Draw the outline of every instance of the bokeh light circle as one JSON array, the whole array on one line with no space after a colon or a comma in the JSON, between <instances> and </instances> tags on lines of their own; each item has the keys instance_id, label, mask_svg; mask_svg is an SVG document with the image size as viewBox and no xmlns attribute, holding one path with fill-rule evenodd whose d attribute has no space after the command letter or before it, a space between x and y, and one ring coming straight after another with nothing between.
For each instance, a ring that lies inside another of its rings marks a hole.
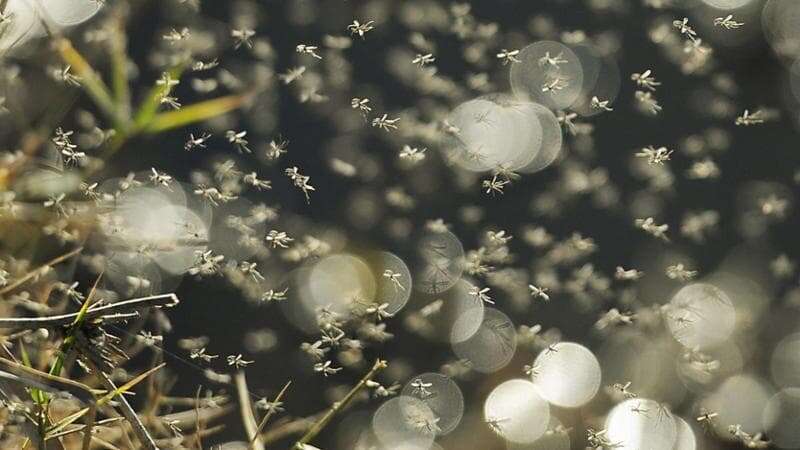
<instances>
[{"instance_id":1,"label":"bokeh light circle","mask_svg":"<svg viewBox=\"0 0 800 450\"><path fill-rule=\"evenodd\" d=\"M713 393L701 401L702 407L709 411L713 411L718 413L716 420L712 422L719 436L729 436L728 429L729 425L740 425L744 432L754 434L762 430L762 413L773 394L772 389L766 384L753 376L745 375L735 375L725 380Z\"/></svg>"},{"instance_id":2,"label":"bokeh light circle","mask_svg":"<svg viewBox=\"0 0 800 450\"><path fill-rule=\"evenodd\" d=\"M736 322L736 312L730 299L725 292L713 285L705 283L694 283L681 288L672 298L666 311L666 321L669 329L675 339L687 348L712 348L723 343L730 337L734 330Z\"/></svg>"},{"instance_id":3,"label":"bokeh light circle","mask_svg":"<svg viewBox=\"0 0 800 450\"><path fill-rule=\"evenodd\" d=\"M519 379L514 379L505 382L494 388L487 398L484 404L484 421L499 435L508 441L516 443L532 443L542 437L546 431L550 420L550 406L539 394L531 382Z\"/></svg>"},{"instance_id":4,"label":"bokeh light circle","mask_svg":"<svg viewBox=\"0 0 800 450\"><path fill-rule=\"evenodd\" d=\"M520 172L530 174L543 170L552 164L561 154L563 143L563 134L561 125L556 117L551 110L540 104L534 103L530 103L528 107L534 111L542 129L542 141L541 148L534 159L528 164L520 169Z\"/></svg>"},{"instance_id":5,"label":"bokeh light circle","mask_svg":"<svg viewBox=\"0 0 800 450\"><path fill-rule=\"evenodd\" d=\"M399 396L383 403L374 414L372 421L372 429L378 439L385 448L401 448L409 450L428 450L432 445L436 435L435 428L435 415L425 403L413 397Z\"/></svg>"},{"instance_id":6,"label":"bokeh light circle","mask_svg":"<svg viewBox=\"0 0 800 450\"><path fill-rule=\"evenodd\" d=\"M463 341L452 343L453 351L458 357L467 361L471 368L477 371L487 373L496 371L508 364L513 357L516 350L516 332L513 324L508 316L496 309L486 308L479 329L470 337ZM465 314L459 318L453 328L454 333L460 332L464 327L459 322L467 321L472 325L474 318L469 314Z\"/></svg>"},{"instance_id":7,"label":"bokeh light circle","mask_svg":"<svg viewBox=\"0 0 800 450\"><path fill-rule=\"evenodd\" d=\"M464 399L460 388L450 377L437 373L425 373L411 378L402 391L400 395L419 399L427 405L439 420L437 424L439 428L437 435L447 434L457 427L460 422L464 412Z\"/></svg>"},{"instance_id":8,"label":"bokeh light circle","mask_svg":"<svg viewBox=\"0 0 800 450\"><path fill-rule=\"evenodd\" d=\"M773 381L779 386L784 387L800 387L800 333L795 333L785 337L779 342L775 348L772 355L770 367Z\"/></svg>"},{"instance_id":9,"label":"bokeh light circle","mask_svg":"<svg viewBox=\"0 0 800 450\"><path fill-rule=\"evenodd\" d=\"M755 0L702 0L702 2L711 7L722 10L727 10L738 9L746 6Z\"/></svg>"},{"instance_id":10,"label":"bokeh light circle","mask_svg":"<svg viewBox=\"0 0 800 450\"><path fill-rule=\"evenodd\" d=\"M393 315L399 312L407 303L410 297L413 283L411 274L408 267L404 261L395 254L388 252L381 252L376 258L376 262L373 266L377 286L375 298L378 304L387 304L386 312Z\"/></svg>"},{"instance_id":11,"label":"bokeh light circle","mask_svg":"<svg viewBox=\"0 0 800 450\"><path fill-rule=\"evenodd\" d=\"M82 23L90 19L101 10L104 3L96 0L40 0L43 9L48 18L58 25L63 26L74 26Z\"/></svg>"},{"instance_id":12,"label":"bokeh light circle","mask_svg":"<svg viewBox=\"0 0 800 450\"><path fill-rule=\"evenodd\" d=\"M570 450L571 441L568 430L564 429L560 421L552 415L550 417L550 423L546 432L538 439L531 443L518 443L507 441L507 450Z\"/></svg>"},{"instance_id":13,"label":"bokeh light circle","mask_svg":"<svg viewBox=\"0 0 800 450\"><path fill-rule=\"evenodd\" d=\"M697 450L697 440L694 431L688 423L683 418L675 416L674 417L677 428L677 436L674 450Z\"/></svg>"},{"instance_id":14,"label":"bokeh light circle","mask_svg":"<svg viewBox=\"0 0 800 450\"><path fill-rule=\"evenodd\" d=\"M429 306L435 306L425 319L431 326L429 331L428 338L439 342L457 343L466 341L479 330L483 321L485 310L485 304L470 293L471 284L462 279L456 282L456 284L445 292L436 296Z\"/></svg>"},{"instance_id":15,"label":"bokeh light circle","mask_svg":"<svg viewBox=\"0 0 800 450\"><path fill-rule=\"evenodd\" d=\"M414 276L416 289L426 293L435 294L443 292L451 288L461 277L463 273L464 248L459 239L453 233L445 232L428 232L420 238L417 245L417 262Z\"/></svg>"},{"instance_id":16,"label":"bokeh light circle","mask_svg":"<svg viewBox=\"0 0 800 450\"><path fill-rule=\"evenodd\" d=\"M800 388L788 388L780 391L771 398L764 409L762 418L764 431L765 429L770 440L776 447L786 449L795 449L800 448Z\"/></svg>"},{"instance_id":17,"label":"bokeh light circle","mask_svg":"<svg viewBox=\"0 0 800 450\"><path fill-rule=\"evenodd\" d=\"M672 414L662 408L657 402L647 399L630 399L616 405L608 415L606 421L607 438L611 443L615 444L617 449L626 450L640 450L644 448L651 450L673 450L677 440L678 433L676 423Z\"/></svg>"},{"instance_id":18,"label":"bokeh light circle","mask_svg":"<svg viewBox=\"0 0 800 450\"><path fill-rule=\"evenodd\" d=\"M563 44L552 41L540 41L523 48L517 57L521 62L511 64L510 75L510 83L513 91L517 98L542 104L552 109L567 109L579 99L583 85L583 70L580 60L570 48ZM560 62L548 62L557 58Z\"/></svg>"},{"instance_id":19,"label":"bokeh light circle","mask_svg":"<svg viewBox=\"0 0 800 450\"><path fill-rule=\"evenodd\" d=\"M578 407L590 401L598 391L601 383L601 369L598 360L590 350L579 344L568 342L561 342L541 352L533 364L535 371L532 375L533 382L542 397L554 405L571 408Z\"/></svg>"},{"instance_id":20,"label":"bokeh light circle","mask_svg":"<svg viewBox=\"0 0 800 450\"><path fill-rule=\"evenodd\" d=\"M793 59L800 55L800 2L793 0L768 0L762 10L761 18L762 20L762 29L767 40L778 55L789 59Z\"/></svg>"},{"instance_id":21,"label":"bokeh light circle","mask_svg":"<svg viewBox=\"0 0 800 450\"><path fill-rule=\"evenodd\" d=\"M315 313L322 308L344 316L350 313L351 309L356 302L369 303L375 298L376 282L372 272L364 260L352 254L341 253L327 256L316 262L308 273L305 282L302 298L305 306L309 312Z\"/></svg>"}]
</instances>

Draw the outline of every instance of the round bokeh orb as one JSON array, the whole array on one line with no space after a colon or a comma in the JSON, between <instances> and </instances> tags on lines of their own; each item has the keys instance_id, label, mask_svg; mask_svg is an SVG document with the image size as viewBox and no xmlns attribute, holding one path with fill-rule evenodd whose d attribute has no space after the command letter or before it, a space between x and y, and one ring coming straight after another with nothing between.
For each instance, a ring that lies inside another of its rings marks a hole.
<instances>
[{"instance_id":1,"label":"round bokeh orb","mask_svg":"<svg viewBox=\"0 0 800 450\"><path fill-rule=\"evenodd\" d=\"M439 420L437 424L439 429L437 435L449 434L460 422L464 412L464 399L460 388L450 377L437 373L425 373L411 378L401 391L401 395L418 399L427 405L433 413Z\"/></svg>"},{"instance_id":2,"label":"round bokeh orb","mask_svg":"<svg viewBox=\"0 0 800 450\"><path fill-rule=\"evenodd\" d=\"M446 291L456 284L463 274L463 268L464 250L461 242L453 233L446 232L428 232L419 239L416 247L417 253L416 269L414 274L415 288L420 291L430 294L436 294Z\"/></svg>"},{"instance_id":3,"label":"round bokeh orb","mask_svg":"<svg viewBox=\"0 0 800 450\"><path fill-rule=\"evenodd\" d=\"M565 45L554 41L540 41L529 45L521 50L517 57L521 61L511 65L510 74L510 82L512 90L518 99L539 103L555 110L561 110L569 108L579 99L582 90L584 73L579 59L571 49Z\"/></svg>"},{"instance_id":4,"label":"round bokeh orb","mask_svg":"<svg viewBox=\"0 0 800 450\"><path fill-rule=\"evenodd\" d=\"M531 382L520 379L514 379L505 382L494 388L487 398L484 404L484 420L493 431L508 441L522 444L535 442L544 435L547 430L550 419L550 406L540 395Z\"/></svg>"},{"instance_id":5,"label":"round bokeh orb","mask_svg":"<svg viewBox=\"0 0 800 450\"><path fill-rule=\"evenodd\" d=\"M383 403L377 410L373 416L372 423L372 428L376 437L385 448L400 448L410 450L429 450L436 436L437 427L435 415L424 402L413 397L399 396Z\"/></svg>"},{"instance_id":6,"label":"round bokeh orb","mask_svg":"<svg viewBox=\"0 0 800 450\"><path fill-rule=\"evenodd\" d=\"M408 267L404 261L395 254L388 252L380 252L376 257L373 266L374 275L376 280L376 288L375 301L379 304L387 304L386 312L393 315L399 312L407 303L411 295L412 285L412 277Z\"/></svg>"},{"instance_id":7,"label":"round bokeh orb","mask_svg":"<svg viewBox=\"0 0 800 450\"><path fill-rule=\"evenodd\" d=\"M545 169L555 162L561 154L563 143L563 133L561 125L553 112L543 105L536 103L529 103L527 107L534 112L542 130L542 140L541 147L535 158L525 166L519 169L520 172L528 174L536 173Z\"/></svg>"},{"instance_id":8,"label":"round bokeh orb","mask_svg":"<svg viewBox=\"0 0 800 450\"><path fill-rule=\"evenodd\" d=\"M483 301L470 294L470 283L461 278L448 290L435 296L433 301L428 304L433 307L426 317L426 321L431 325L428 338L438 342L445 342L453 344L465 341L475 335L482 325L486 308Z\"/></svg>"},{"instance_id":9,"label":"round bokeh orb","mask_svg":"<svg viewBox=\"0 0 800 450\"><path fill-rule=\"evenodd\" d=\"M447 119L450 131L446 143L451 160L463 169L475 172L486 172L501 168L512 171L517 171L531 163L538 155L542 147L543 131L532 102L520 101L506 95L492 94L462 103L451 112Z\"/></svg>"},{"instance_id":10,"label":"round bokeh orb","mask_svg":"<svg viewBox=\"0 0 800 450\"><path fill-rule=\"evenodd\" d=\"M42 8L45 14L51 21L60 26L74 26L82 23L90 19L102 9L104 2L95 0L39 0Z\"/></svg>"},{"instance_id":11,"label":"round bokeh orb","mask_svg":"<svg viewBox=\"0 0 800 450\"><path fill-rule=\"evenodd\" d=\"M674 417L677 428L677 436L674 450L697 450L697 440L694 431L688 423L683 418L675 416Z\"/></svg>"},{"instance_id":12,"label":"round bokeh orb","mask_svg":"<svg viewBox=\"0 0 800 450\"><path fill-rule=\"evenodd\" d=\"M800 388L788 388L780 391L771 398L764 409L762 417L763 428L767 433L772 444L779 448L786 449L795 449L800 448Z\"/></svg>"},{"instance_id":13,"label":"round bokeh orb","mask_svg":"<svg viewBox=\"0 0 800 450\"><path fill-rule=\"evenodd\" d=\"M477 331L467 339L459 342L454 342L452 346L454 353L461 359L466 360L470 367L478 372L489 373L494 372L506 366L512 359L516 350L516 332L513 324L508 316L496 309L486 308L483 314L483 319ZM471 327L475 319L469 314L465 314L458 319L453 327L453 333L457 333L464 328L459 322L468 321Z\"/></svg>"},{"instance_id":14,"label":"round bokeh orb","mask_svg":"<svg viewBox=\"0 0 800 450\"><path fill-rule=\"evenodd\" d=\"M579 97L571 109L584 117L591 117L606 112L606 109L593 102L592 98L597 98L597 102L608 102L607 107L613 109L621 87L621 77L617 62L613 57L601 55L594 47L588 44L581 44L570 47L578 58L583 69L583 86Z\"/></svg>"},{"instance_id":15,"label":"round bokeh orb","mask_svg":"<svg viewBox=\"0 0 800 450\"><path fill-rule=\"evenodd\" d=\"M800 387L800 333L794 333L784 338L778 343L773 352L770 366L772 378L776 385L783 387Z\"/></svg>"},{"instance_id":16,"label":"round bokeh orb","mask_svg":"<svg viewBox=\"0 0 800 450\"><path fill-rule=\"evenodd\" d=\"M561 342L541 352L534 362L534 372L531 379L542 397L552 404L563 407L573 408L581 406L591 400L598 392L601 382L601 370L599 362L593 353L587 348L579 344L568 342Z\"/></svg>"},{"instance_id":17,"label":"round bokeh orb","mask_svg":"<svg viewBox=\"0 0 800 450\"><path fill-rule=\"evenodd\" d=\"M347 317L354 311L354 307L360 305L368 305L374 303L376 288L376 282L372 272L366 262L361 258L355 255L347 253L339 253L326 256L309 266L307 270L298 270L295 281L297 285L293 292L299 299L304 310L300 315L307 318L306 322L313 323L319 311L323 310L329 311L342 317Z\"/></svg>"},{"instance_id":18,"label":"round bokeh orb","mask_svg":"<svg viewBox=\"0 0 800 450\"><path fill-rule=\"evenodd\" d=\"M712 423L716 432L721 436L728 436L728 425L740 425L742 430L747 433L754 434L762 430L762 417L763 411L774 392L768 385L758 378L747 375L734 375L725 380L715 391L701 401L701 407L707 410L716 412L718 415Z\"/></svg>"},{"instance_id":19,"label":"round bokeh orb","mask_svg":"<svg viewBox=\"0 0 800 450\"><path fill-rule=\"evenodd\" d=\"M755 0L702 0L707 6L721 10L727 10L738 9L746 6Z\"/></svg>"},{"instance_id":20,"label":"round bokeh orb","mask_svg":"<svg viewBox=\"0 0 800 450\"><path fill-rule=\"evenodd\" d=\"M38 12L29 0L15 0L7 3L3 12L8 17L13 17L13 20L8 21L4 24L3 31L0 35L0 51L8 50L24 43L29 39L42 34L43 28L39 21Z\"/></svg>"},{"instance_id":21,"label":"round bokeh orb","mask_svg":"<svg viewBox=\"0 0 800 450\"><path fill-rule=\"evenodd\" d=\"M616 449L627 450L673 450L677 441L678 431L673 415L656 402L648 399L630 399L616 405L608 414L605 425L608 440L614 444Z\"/></svg>"},{"instance_id":22,"label":"round bokeh orb","mask_svg":"<svg viewBox=\"0 0 800 450\"><path fill-rule=\"evenodd\" d=\"M571 446L571 441L568 430L564 429L560 421L555 417L550 415L550 423L546 431L540 438L533 442L529 443L519 443L507 441L507 450L570 450Z\"/></svg>"},{"instance_id":23,"label":"round bokeh orb","mask_svg":"<svg viewBox=\"0 0 800 450\"><path fill-rule=\"evenodd\" d=\"M666 323L674 338L685 347L705 349L712 348L725 342L733 333L736 322L736 312L732 302L725 292L713 285L705 283L694 283L681 288L671 300L666 312Z\"/></svg>"},{"instance_id":24,"label":"round bokeh orb","mask_svg":"<svg viewBox=\"0 0 800 450\"><path fill-rule=\"evenodd\" d=\"M475 172L485 172L499 166L510 157L515 140L517 131L514 127L510 112L496 102L486 98L479 98L462 103L451 112L447 119L452 131L449 135L448 147L453 155L453 161L463 169Z\"/></svg>"},{"instance_id":25,"label":"round bokeh orb","mask_svg":"<svg viewBox=\"0 0 800 450\"><path fill-rule=\"evenodd\" d=\"M762 29L767 40L770 44L775 53L782 57L792 60L800 55L800 3L794 0L768 0L763 7L761 15L762 23Z\"/></svg>"}]
</instances>

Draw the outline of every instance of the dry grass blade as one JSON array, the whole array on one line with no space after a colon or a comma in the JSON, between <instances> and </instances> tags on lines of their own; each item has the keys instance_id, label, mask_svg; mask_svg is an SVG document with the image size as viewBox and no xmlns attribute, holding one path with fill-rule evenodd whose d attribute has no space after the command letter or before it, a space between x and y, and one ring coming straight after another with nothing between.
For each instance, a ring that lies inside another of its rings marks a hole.
<instances>
[{"instance_id":1,"label":"dry grass blade","mask_svg":"<svg viewBox=\"0 0 800 450\"><path fill-rule=\"evenodd\" d=\"M347 393L343 399L333 404L329 410L296 442L293 448L296 450L304 450L305 444L307 444L322 431L327 424L336 416L336 414L349 405L355 397L355 395L365 387L368 381L372 380L377 374L388 366L386 361L378 359L368 373Z\"/></svg>"},{"instance_id":2,"label":"dry grass blade","mask_svg":"<svg viewBox=\"0 0 800 450\"><path fill-rule=\"evenodd\" d=\"M178 304L179 300L174 293L157 295L132 299L89 308L85 313L84 320L92 320L106 316L113 317L120 314L126 314L140 309L156 307L170 307ZM53 328L72 324L78 318L79 312L59 315L30 318L0 318L0 329L24 329Z\"/></svg>"},{"instance_id":3,"label":"dry grass blade","mask_svg":"<svg viewBox=\"0 0 800 450\"><path fill-rule=\"evenodd\" d=\"M238 371L235 376L235 384L237 391L240 408L240 413L242 417L244 427L247 434L251 450L264 450L264 446L257 434L258 425L253 411L246 379L244 371Z\"/></svg>"},{"instance_id":4,"label":"dry grass blade","mask_svg":"<svg viewBox=\"0 0 800 450\"><path fill-rule=\"evenodd\" d=\"M104 405L119 395L120 407L126 420L128 420L138 437L140 437L142 444L149 449L158 449L155 446L151 447L147 446L147 442L153 442L149 434L128 402L122 395L152 374L165 366L165 364L161 364L133 378L120 387L116 387L111 379L95 367L92 368L99 378L102 383L109 389L109 392L97 400L93 406L98 407ZM86 407L64 418L52 426L47 432L46 439L51 439L63 432L64 428L68 426L90 412L90 408ZM92 367L91 361L88 361L88 365Z\"/></svg>"},{"instance_id":5,"label":"dry grass blade","mask_svg":"<svg viewBox=\"0 0 800 450\"><path fill-rule=\"evenodd\" d=\"M53 392L67 392L87 403L93 402L97 391L81 383L57 376L49 374L4 358L0 357L0 366L3 370L0 373L0 378L21 383L33 388Z\"/></svg>"},{"instance_id":6,"label":"dry grass blade","mask_svg":"<svg viewBox=\"0 0 800 450\"><path fill-rule=\"evenodd\" d=\"M158 448L152 437L142 423L137 414L125 397L119 396L120 403L119 407L123 416L127 419L136 435L143 447L149 450L157 450ZM90 360L89 364L96 373L103 385L112 392L104 396L102 400L106 398L111 399L117 395L130 389L153 373L165 366L163 363L141 374L118 388L109 377L95 366L93 366ZM97 405L101 404L99 400Z\"/></svg>"},{"instance_id":7,"label":"dry grass blade","mask_svg":"<svg viewBox=\"0 0 800 450\"><path fill-rule=\"evenodd\" d=\"M275 408L270 408L260 422L256 431L255 436L252 437L250 441L252 445L258 436L259 438L264 427L268 421L275 412ZM291 384L291 381L288 381L281 390L276 396L273 403L277 403L280 402Z\"/></svg>"},{"instance_id":8,"label":"dry grass blade","mask_svg":"<svg viewBox=\"0 0 800 450\"><path fill-rule=\"evenodd\" d=\"M88 426L84 424L79 424L72 427L51 435L48 435L48 439L56 439L74 434L80 432ZM123 417L112 417L106 419L100 420L95 422L95 426L102 426L116 423L117 422L125 420Z\"/></svg>"},{"instance_id":9,"label":"dry grass blade","mask_svg":"<svg viewBox=\"0 0 800 450\"><path fill-rule=\"evenodd\" d=\"M322 411L318 413L307 417L298 418L281 422L280 421L263 433L262 438L263 442L267 445L283 440L291 436L298 435L307 432L317 421L323 417L326 411Z\"/></svg>"},{"instance_id":10,"label":"dry grass blade","mask_svg":"<svg viewBox=\"0 0 800 450\"><path fill-rule=\"evenodd\" d=\"M200 394L203 386L198 386L195 397L195 409L194 409L196 416L195 425L195 435L197 447L198 449L202 450L203 447L202 442L202 431L203 423L200 416Z\"/></svg>"},{"instance_id":11,"label":"dry grass blade","mask_svg":"<svg viewBox=\"0 0 800 450\"><path fill-rule=\"evenodd\" d=\"M0 289L0 296L11 292L26 282L42 273L43 270L51 266L55 265L80 253L83 249L83 247L79 247L69 252L54 258L49 261L12 282Z\"/></svg>"},{"instance_id":12,"label":"dry grass blade","mask_svg":"<svg viewBox=\"0 0 800 450\"><path fill-rule=\"evenodd\" d=\"M87 414L87 418L86 422L85 431L83 431L83 435L82 450L90 450L90 447L92 439L92 431L96 420L96 416L97 410L96 405L92 405L89 410Z\"/></svg>"}]
</instances>

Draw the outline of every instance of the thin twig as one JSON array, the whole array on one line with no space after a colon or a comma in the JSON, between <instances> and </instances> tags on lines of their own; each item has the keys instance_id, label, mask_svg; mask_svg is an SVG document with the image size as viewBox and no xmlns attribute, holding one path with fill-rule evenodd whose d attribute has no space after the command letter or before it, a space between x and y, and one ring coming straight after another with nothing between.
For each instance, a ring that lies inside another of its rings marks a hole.
<instances>
[{"instance_id":1,"label":"thin twig","mask_svg":"<svg viewBox=\"0 0 800 450\"><path fill-rule=\"evenodd\" d=\"M173 422L179 427L184 430L188 430L199 422L207 423L229 414L233 409L233 405L225 405L218 407L202 407L198 410L192 409L154 417L150 420L157 420L163 423Z\"/></svg>"},{"instance_id":2,"label":"thin twig","mask_svg":"<svg viewBox=\"0 0 800 450\"><path fill-rule=\"evenodd\" d=\"M278 422L272 427L267 430L262 436L263 442L267 445L283 440L291 436L298 435L304 433L311 428L311 426L327 412L325 410L313 415L294 419L283 422Z\"/></svg>"},{"instance_id":3,"label":"thin twig","mask_svg":"<svg viewBox=\"0 0 800 450\"><path fill-rule=\"evenodd\" d=\"M92 430L94 426L96 419L96 411L97 413L96 405L92 404L88 413L87 412L86 424L85 428L83 432L83 443L82 450L90 450L91 441L92 435Z\"/></svg>"},{"instance_id":4,"label":"thin twig","mask_svg":"<svg viewBox=\"0 0 800 450\"><path fill-rule=\"evenodd\" d=\"M170 307L178 304L180 299L173 293L131 299L89 308L85 315L85 320L91 320L108 317L112 319L118 319L120 314L127 314L139 309L157 307ZM28 318L0 318L0 329L25 329L54 328L71 324L79 316L79 312L67 314Z\"/></svg>"},{"instance_id":5,"label":"thin twig","mask_svg":"<svg viewBox=\"0 0 800 450\"><path fill-rule=\"evenodd\" d=\"M148 450L159 450L152 437L142 423L134 409L123 395L118 396L119 405L122 415L126 418L143 447ZM86 358L86 363L98 377L100 381L110 392L114 392L118 389L110 377L103 372L93 363L91 359Z\"/></svg>"},{"instance_id":6,"label":"thin twig","mask_svg":"<svg viewBox=\"0 0 800 450\"><path fill-rule=\"evenodd\" d=\"M202 423L200 415L200 394L203 386L198 386L195 397L195 405L196 423L195 430L196 444L199 450L203 450L202 439Z\"/></svg>"},{"instance_id":7,"label":"thin twig","mask_svg":"<svg viewBox=\"0 0 800 450\"><path fill-rule=\"evenodd\" d=\"M48 439L57 439L66 436L71 435L75 433L80 432L88 426L84 424L77 424L73 427L53 434L48 435ZM120 421L124 421L124 417L111 417L99 421L95 421L95 426L102 426L115 423Z\"/></svg>"},{"instance_id":8,"label":"thin twig","mask_svg":"<svg viewBox=\"0 0 800 450\"><path fill-rule=\"evenodd\" d=\"M256 431L255 435L251 438L250 442L251 446L251 450L255 440L259 437L264 427L268 421L275 412L276 408L270 408L260 422ZM291 384L291 381L288 381L277 395L273 401L274 405L280 402L285 393L288 389Z\"/></svg>"},{"instance_id":9,"label":"thin twig","mask_svg":"<svg viewBox=\"0 0 800 450\"><path fill-rule=\"evenodd\" d=\"M27 273L23 276L10 283L1 289L0 290L0 296L12 291L29 280L39 275L47 268L57 264L79 253L83 250L83 247L79 247L67 253L54 258L37 268Z\"/></svg>"},{"instance_id":10,"label":"thin twig","mask_svg":"<svg viewBox=\"0 0 800 450\"><path fill-rule=\"evenodd\" d=\"M381 371L388 366L386 361L379 359L375 363L372 368L345 396L341 401L334 403L324 416L321 417L293 446L294 450L304 450L305 446L335 417L337 413L348 405L355 397L358 392Z\"/></svg>"}]
</instances>

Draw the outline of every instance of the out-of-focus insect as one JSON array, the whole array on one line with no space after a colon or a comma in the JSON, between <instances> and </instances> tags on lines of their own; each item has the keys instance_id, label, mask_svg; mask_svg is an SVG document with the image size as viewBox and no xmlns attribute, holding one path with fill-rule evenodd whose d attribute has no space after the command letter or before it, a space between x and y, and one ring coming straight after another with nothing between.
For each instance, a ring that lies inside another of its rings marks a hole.
<instances>
[{"instance_id":1,"label":"out-of-focus insect","mask_svg":"<svg viewBox=\"0 0 800 450\"><path fill-rule=\"evenodd\" d=\"M563 57L563 51L554 56L551 56L549 51L544 53L546 54L538 60L539 66L542 67L548 65L554 68L558 68L560 65L568 63L568 60Z\"/></svg>"},{"instance_id":2,"label":"out-of-focus insect","mask_svg":"<svg viewBox=\"0 0 800 450\"><path fill-rule=\"evenodd\" d=\"M492 417L488 417L484 420L492 431L498 434L502 434L502 423L506 422L511 419L507 418Z\"/></svg>"},{"instance_id":3,"label":"out-of-focus insect","mask_svg":"<svg viewBox=\"0 0 800 450\"><path fill-rule=\"evenodd\" d=\"M503 65L506 65L510 63L518 63L522 61L517 58L521 50L512 50L502 49L501 52L497 53L496 57L501 60Z\"/></svg>"},{"instance_id":4,"label":"out-of-focus insect","mask_svg":"<svg viewBox=\"0 0 800 450\"><path fill-rule=\"evenodd\" d=\"M371 20L362 24L358 20L354 20L351 24L347 26L348 31L350 31L352 35L359 35L363 39L366 33L374 29L374 21Z\"/></svg>"},{"instance_id":5,"label":"out-of-focus insect","mask_svg":"<svg viewBox=\"0 0 800 450\"><path fill-rule=\"evenodd\" d=\"M417 54L412 61L413 64L417 65L421 68L425 67L426 65L435 62L435 57L430 53L426 54Z\"/></svg>"},{"instance_id":6,"label":"out-of-focus insect","mask_svg":"<svg viewBox=\"0 0 800 450\"><path fill-rule=\"evenodd\" d=\"M642 87L651 91L655 91L657 86L658 86L662 83L657 82L650 69L648 69L641 73L633 73L631 76L631 80L635 82L640 87Z\"/></svg>"},{"instance_id":7,"label":"out-of-focus insect","mask_svg":"<svg viewBox=\"0 0 800 450\"><path fill-rule=\"evenodd\" d=\"M714 19L714 25L722 27L726 29L736 29L744 25L744 23L734 20L733 15L729 14L728 16L724 17L719 17Z\"/></svg>"}]
</instances>

